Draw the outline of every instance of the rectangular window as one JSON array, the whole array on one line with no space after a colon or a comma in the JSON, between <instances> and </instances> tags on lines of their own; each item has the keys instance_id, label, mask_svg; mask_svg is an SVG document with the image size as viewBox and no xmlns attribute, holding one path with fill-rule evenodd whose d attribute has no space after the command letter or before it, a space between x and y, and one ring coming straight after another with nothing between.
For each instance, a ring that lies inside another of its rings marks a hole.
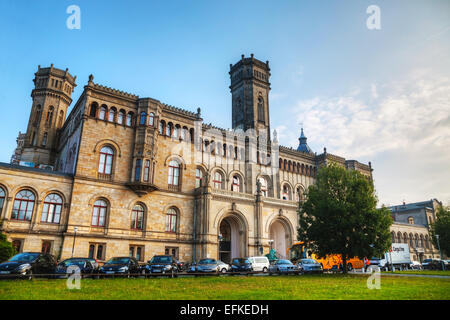
<instances>
[{"instance_id":1,"label":"rectangular window","mask_svg":"<svg viewBox=\"0 0 450 320\"><path fill-rule=\"evenodd\" d=\"M141 159L137 159L136 162L135 177L135 181L140 181L141 169Z\"/></svg>"},{"instance_id":2,"label":"rectangular window","mask_svg":"<svg viewBox=\"0 0 450 320\"><path fill-rule=\"evenodd\" d=\"M23 244L24 240L22 239L14 239L12 242L12 246L13 246L17 253L21 253L23 250Z\"/></svg>"},{"instance_id":3,"label":"rectangular window","mask_svg":"<svg viewBox=\"0 0 450 320\"><path fill-rule=\"evenodd\" d=\"M171 255L176 259L178 260L179 252L179 248L177 247L166 247L165 250L165 254L167 255Z\"/></svg>"},{"instance_id":4,"label":"rectangular window","mask_svg":"<svg viewBox=\"0 0 450 320\"><path fill-rule=\"evenodd\" d=\"M88 254L89 258L94 259L101 260L105 260L105 258L106 244L100 243L90 243L89 246L89 252Z\"/></svg>"},{"instance_id":5,"label":"rectangular window","mask_svg":"<svg viewBox=\"0 0 450 320\"><path fill-rule=\"evenodd\" d=\"M145 182L149 182L149 178L150 166L150 160L146 160L145 162L144 173L144 180Z\"/></svg>"},{"instance_id":6,"label":"rectangular window","mask_svg":"<svg viewBox=\"0 0 450 320\"><path fill-rule=\"evenodd\" d=\"M131 245L129 248L129 256L134 258L139 261L144 261L144 246L135 245Z\"/></svg>"},{"instance_id":7,"label":"rectangular window","mask_svg":"<svg viewBox=\"0 0 450 320\"><path fill-rule=\"evenodd\" d=\"M51 251L52 243L51 241L44 241L46 240L42 241L42 245L41 250L42 253L47 253L48 255Z\"/></svg>"}]
</instances>

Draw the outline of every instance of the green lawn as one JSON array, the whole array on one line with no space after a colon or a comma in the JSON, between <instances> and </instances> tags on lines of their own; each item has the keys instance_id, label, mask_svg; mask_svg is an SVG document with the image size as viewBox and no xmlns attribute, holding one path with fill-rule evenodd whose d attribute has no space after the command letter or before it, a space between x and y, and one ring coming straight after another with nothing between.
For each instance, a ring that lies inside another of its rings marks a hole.
<instances>
[{"instance_id":1,"label":"green lawn","mask_svg":"<svg viewBox=\"0 0 450 320\"><path fill-rule=\"evenodd\" d=\"M427 275L434 275L449 276L450 278L450 270L441 271L429 270L417 271L419 270L411 270L407 271L403 271L387 272L382 272L385 273L404 274L408 274Z\"/></svg>"},{"instance_id":2,"label":"green lawn","mask_svg":"<svg viewBox=\"0 0 450 320\"><path fill-rule=\"evenodd\" d=\"M137 279L82 279L80 290L67 290L66 285L66 280L49 280L39 279L31 281L21 280L6 280L0 281L0 299L40 299L44 300L65 299L180 299L184 300L239 299L261 300L266 299L395 299L439 299L450 300L450 279L421 278L413 277L381 277L381 290L374 289L370 290L366 287L367 277L351 275L307 275L303 276L250 277L217 277Z\"/></svg>"}]
</instances>

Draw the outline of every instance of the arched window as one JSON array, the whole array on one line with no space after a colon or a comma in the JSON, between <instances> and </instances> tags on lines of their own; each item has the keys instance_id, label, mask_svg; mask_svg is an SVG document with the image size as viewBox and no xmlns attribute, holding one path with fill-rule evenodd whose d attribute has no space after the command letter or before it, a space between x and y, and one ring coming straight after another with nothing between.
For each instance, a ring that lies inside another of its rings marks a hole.
<instances>
[{"instance_id":1,"label":"arched window","mask_svg":"<svg viewBox=\"0 0 450 320\"><path fill-rule=\"evenodd\" d=\"M92 117L96 117L97 113L98 105L96 102L93 102L91 105L90 111L89 115Z\"/></svg>"},{"instance_id":2,"label":"arched window","mask_svg":"<svg viewBox=\"0 0 450 320\"><path fill-rule=\"evenodd\" d=\"M42 213L41 221L43 222L59 224L60 220L61 213L62 207L62 199L58 194L52 193L54 194L50 194L44 199L44 203Z\"/></svg>"},{"instance_id":3,"label":"arched window","mask_svg":"<svg viewBox=\"0 0 450 320\"><path fill-rule=\"evenodd\" d=\"M110 122L114 122L115 120L116 112L116 108L112 107L109 112L108 121Z\"/></svg>"},{"instance_id":4,"label":"arched window","mask_svg":"<svg viewBox=\"0 0 450 320\"><path fill-rule=\"evenodd\" d=\"M35 201L35 197L33 193L29 190L23 190L18 192L15 198L12 211L11 219L18 220L24 220L31 221L31 217L33 212Z\"/></svg>"},{"instance_id":5,"label":"arched window","mask_svg":"<svg viewBox=\"0 0 450 320\"><path fill-rule=\"evenodd\" d=\"M180 126L177 124L176 126L175 124L174 130L172 136L175 138L179 138L180 134L180 130L181 130Z\"/></svg>"},{"instance_id":6,"label":"arched window","mask_svg":"<svg viewBox=\"0 0 450 320\"><path fill-rule=\"evenodd\" d=\"M165 130L165 121L163 120L161 120L159 126L159 134L162 135L164 134Z\"/></svg>"},{"instance_id":7,"label":"arched window","mask_svg":"<svg viewBox=\"0 0 450 320\"><path fill-rule=\"evenodd\" d=\"M172 133L173 129L173 124L169 122L167 126L166 127L166 133L165 131L166 136L170 137Z\"/></svg>"},{"instance_id":8,"label":"arched window","mask_svg":"<svg viewBox=\"0 0 450 320\"><path fill-rule=\"evenodd\" d=\"M47 125L51 125L53 116L54 108L53 106L50 106L49 110L47 114L46 123Z\"/></svg>"},{"instance_id":9,"label":"arched window","mask_svg":"<svg viewBox=\"0 0 450 320\"><path fill-rule=\"evenodd\" d=\"M188 129L187 127L183 127L181 131L181 139L185 141L187 136L188 136Z\"/></svg>"},{"instance_id":10,"label":"arched window","mask_svg":"<svg viewBox=\"0 0 450 320\"><path fill-rule=\"evenodd\" d=\"M296 201L300 201L303 200L303 191L301 187L300 186L296 188Z\"/></svg>"},{"instance_id":11,"label":"arched window","mask_svg":"<svg viewBox=\"0 0 450 320\"><path fill-rule=\"evenodd\" d=\"M223 189L223 177L221 173L222 172L216 171L215 170L213 182L213 187L217 189Z\"/></svg>"},{"instance_id":12,"label":"arched window","mask_svg":"<svg viewBox=\"0 0 450 320\"><path fill-rule=\"evenodd\" d=\"M63 124L64 117L64 113L61 109L58 122L58 128L61 128Z\"/></svg>"},{"instance_id":13,"label":"arched window","mask_svg":"<svg viewBox=\"0 0 450 320\"><path fill-rule=\"evenodd\" d=\"M395 232L391 232L392 242L392 243L396 243L396 239Z\"/></svg>"},{"instance_id":14,"label":"arched window","mask_svg":"<svg viewBox=\"0 0 450 320\"><path fill-rule=\"evenodd\" d=\"M268 196L268 192L267 183L266 179L262 177L261 177L259 178L258 179L259 183L260 181L261 187L261 191L263 196L266 197Z\"/></svg>"},{"instance_id":15,"label":"arched window","mask_svg":"<svg viewBox=\"0 0 450 320\"><path fill-rule=\"evenodd\" d=\"M140 119L139 124L141 125L145 125L146 123L146 114L145 112L141 112L140 115Z\"/></svg>"},{"instance_id":16,"label":"arched window","mask_svg":"<svg viewBox=\"0 0 450 320\"><path fill-rule=\"evenodd\" d=\"M106 201L102 200L98 200L94 203L92 219L91 225L97 227L104 227L106 223L107 205Z\"/></svg>"},{"instance_id":17,"label":"arched window","mask_svg":"<svg viewBox=\"0 0 450 320\"><path fill-rule=\"evenodd\" d=\"M144 208L140 205L135 205L133 208L132 212L131 223L131 229L141 230L143 229L144 219Z\"/></svg>"},{"instance_id":18,"label":"arched window","mask_svg":"<svg viewBox=\"0 0 450 320\"><path fill-rule=\"evenodd\" d=\"M125 113L125 111L124 110L120 110L118 114L118 116L117 123L122 125L124 121Z\"/></svg>"},{"instance_id":19,"label":"arched window","mask_svg":"<svg viewBox=\"0 0 450 320\"><path fill-rule=\"evenodd\" d=\"M150 113L149 115L149 119L148 124L150 126L154 126L154 117L155 117L154 113Z\"/></svg>"},{"instance_id":20,"label":"arched window","mask_svg":"<svg viewBox=\"0 0 450 320\"><path fill-rule=\"evenodd\" d=\"M5 201L6 194L3 188L0 187L0 217L1 217L4 204L4 199Z\"/></svg>"},{"instance_id":21,"label":"arched window","mask_svg":"<svg viewBox=\"0 0 450 320\"><path fill-rule=\"evenodd\" d=\"M282 193L282 199L285 200L292 200L291 192L290 187L288 184L286 184L283 186Z\"/></svg>"},{"instance_id":22,"label":"arched window","mask_svg":"<svg viewBox=\"0 0 450 320\"><path fill-rule=\"evenodd\" d=\"M180 167L179 163L175 160L171 160L169 163L169 167L168 184L171 186L177 186L179 185Z\"/></svg>"},{"instance_id":23,"label":"arched window","mask_svg":"<svg viewBox=\"0 0 450 320\"><path fill-rule=\"evenodd\" d=\"M239 176L240 175L234 175L232 179L232 191L237 192L241 192L241 180Z\"/></svg>"},{"instance_id":24,"label":"arched window","mask_svg":"<svg viewBox=\"0 0 450 320\"><path fill-rule=\"evenodd\" d=\"M126 126L132 126L132 121L133 113L128 113L127 115L126 122Z\"/></svg>"},{"instance_id":25,"label":"arched window","mask_svg":"<svg viewBox=\"0 0 450 320\"><path fill-rule=\"evenodd\" d=\"M105 174L110 175L112 172L113 159L114 155L114 151L111 147L105 146L101 148L100 153L99 165L98 172L102 174Z\"/></svg>"},{"instance_id":26,"label":"arched window","mask_svg":"<svg viewBox=\"0 0 450 320\"><path fill-rule=\"evenodd\" d=\"M197 168L196 171L196 177L195 188L198 188L202 186L203 171L199 168Z\"/></svg>"},{"instance_id":27,"label":"arched window","mask_svg":"<svg viewBox=\"0 0 450 320\"><path fill-rule=\"evenodd\" d=\"M99 119L101 120L105 120L106 116L107 109L105 105L102 105L100 109L99 115Z\"/></svg>"},{"instance_id":28,"label":"arched window","mask_svg":"<svg viewBox=\"0 0 450 320\"><path fill-rule=\"evenodd\" d=\"M262 97L258 97L258 121L263 122L265 122L264 109L264 101Z\"/></svg>"},{"instance_id":29,"label":"arched window","mask_svg":"<svg viewBox=\"0 0 450 320\"><path fill-rule=\"evenodd\" d=\"M168 232L174 232L174 234L177 230L177 211L174 209L176 208L169 208L166 214L166 227L165 231Z\"/></svg>"},{"instance_id":30,"label":"arched window","mask_svg":"<svg viewBox=\"0 0 450 320\"><path fill-rule=\"evenodd\" d=\"M33 123L35 126L39 125L41 117L41 105L39 105L36 107L36 111L35 118Z\"/></svg>"}]
</instances>

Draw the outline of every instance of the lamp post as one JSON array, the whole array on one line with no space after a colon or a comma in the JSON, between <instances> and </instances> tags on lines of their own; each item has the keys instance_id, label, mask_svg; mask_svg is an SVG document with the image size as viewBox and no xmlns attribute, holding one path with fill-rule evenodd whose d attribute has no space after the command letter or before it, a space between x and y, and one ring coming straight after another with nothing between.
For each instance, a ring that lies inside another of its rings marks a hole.
<instances>
[{"instance_id":1,"label":"lamp post","mask_svg":"<svg viewBox=\"0 0 450 320\"><path fill-rule=\"evenodd\" d=\"M74 249L76 236L78 229L79 228L75 226L74 229L74 237L72 251L72 259L74 254Z\"/></svg>"},{"instance_id":2,"label":"lamp post","mask_svg":"<svg viewBox=\"0 0 450 320\"><path fill-rule=\"evenodd\" d=\"M440 254L440 258L442 262L442 254L439 241L439 236L438 234L434 235L436 236L437 243L439 252ZM441 261L442 270L445 270L444 265Z\"/></svg>"},{"instance_id":3,"label":"lamp post","mask_svg":"<svg viewBox=\"0 0 450 320\"><path fill-rule=\"evenodd\" d=\"M274 241L275 240L272 239L268 240L270 246L270 250L272 250L272 245Z\"/></svg>"}]
</instances>

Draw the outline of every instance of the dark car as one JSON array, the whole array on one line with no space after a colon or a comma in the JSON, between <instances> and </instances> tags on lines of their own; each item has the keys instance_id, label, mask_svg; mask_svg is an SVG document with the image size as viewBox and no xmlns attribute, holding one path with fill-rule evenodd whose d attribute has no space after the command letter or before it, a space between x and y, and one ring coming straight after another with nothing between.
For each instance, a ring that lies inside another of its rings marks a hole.
<instances>
[{"instance_id":1,"label":"dark car","mask_svg":"<svg viewBox=\"0 0 450 320\"><path fill-rule=\"evenodd\" d=\"M182 266L173 256L169 255L157 255L152 258L145 267L145 273L158 273L162 274L171 273L177 273L178 271L182 271Z\"/></svg>"},{"instance_id":2,"label":"dark car","mask_svg":"<svg viewBox=\"0 0 450 320\"><path fill-rule=\"evenodd\" d=\"M129 277L132 275L136 275L140 273L141 269L138 262L135 258L131 257L113 257L104 264L99 270L99 274L110 275L120 275Z\"/></svg>"},{"instance_id":3,"label":"dark car","mask_svg":"<svg viewBox=\"0 0 450 320\"><path fill-rule=\"evenodd\" d=\"M81 277L86 277L97 273L98 269L92 264L91 259L85 258L71 258L63 261L58 264L54 273L58 276L66 277L71 274L77 272L75 268L78 268L81 275Z\"/></svg>"},{"instance_id":4,"label":"dark car","mask_svg":"<svg viewBox=\"0 0 450 320\"><path fill-rule=\"evenodd\" d=\"M37 252L24 252L16 255L11 258L6 262L0 264L0 276L7 275L17 275L28 278L28 279L32 279L33 275L47 275L54 274L55 269L56 265L56 260L54 256L50 254Z\"/></svg>"},{"instance_id":5,"label":"dark car","mask_svg":"<svg viewBox=\"0 0 450 320\"><path fill-rule=\"evenodd\" d=\"M231 267L231 271L234 272L249 272L253 271L253 268L251 262L246 258L234 258L232 261Z\"/></svg>"},{"instance_id":6,"label":"dark car","mask_svg":"<svg viewBox=\"0 0 450 320\"><path fill-rule=\"evenodd\" d=\"M445 265L443 261L439 259L424 259L422 263L423 270L443 270L443 264L445 269Z\"/></svg>"}]
</instances>

